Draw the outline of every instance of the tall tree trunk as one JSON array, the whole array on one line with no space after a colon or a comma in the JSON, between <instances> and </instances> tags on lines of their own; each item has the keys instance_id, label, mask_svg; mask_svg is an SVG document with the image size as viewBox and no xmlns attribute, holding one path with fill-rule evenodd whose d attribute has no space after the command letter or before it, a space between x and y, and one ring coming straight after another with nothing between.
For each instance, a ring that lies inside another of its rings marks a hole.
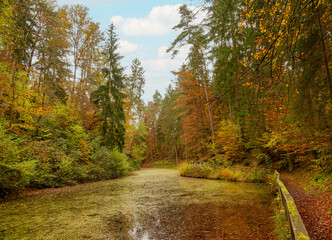
<instances>
[{"instance_id":1,"label":"tall tree trunk","mask_svg":"<svg viewBox=\"0 0 332 240\"><path fill-rule=\"evenodd\" d=\"M14 63L14 67L12 77L12 100L10 106L10 127L12 127L13 117L13 111L14 111L13 109L15 100L16 90L15 82L17 70L18 62L20 60L16 59Z\"/></svg>"},{"instance_id":2,"label":"tall tree trunk","mask_svg":"<svg viewBox=\"0 0 332 240\"><path fill-rule=\"evenodd\" d=\"M231 122L233 120L233 116L231 103L231 99L229 99L229 118Z\"/></svg>"},{"instance_id":3,"label":"tall tree trunk","mask_svg":"<svg viewBox=\"0 0 332 240\"><path fill-rule=\"evenodd\" d=\"M151 146L151 158L152 164L154 162L153 153L153 146Z\"/></svg>"},{"instance_id":4,"label":"tall tree trunk","mask_svg":"<svg viewBox=\"0 0 332 240\"><path fill-rule=\"evenodd\" d=\"M332 82L330 74L329 66L328 62L328 58L326 49L324 37L322 28L321 21L319 15L317 15L318 22L320 31L322 45L324 56L325 68L326 68L328 83L329 85L330 95L332 98Z\"/></svg>"},{"instance_id":5,"label":"tall tree trunk","mask_svg":"<svg viewBox=\"0 0 332 240\"><path fill-rule=\"evenodd\" d=\"M73 102L73 98L75 89L76 81L77 65L78 65L77 62L77 50L75 45L74 48L74 54L73 52L74 58L74 67L73 80L73 84L71 92L71 97Z\"/></svg>"},{"instance_id":6,"label":"tall tree trunk","mask_svg":"<svg viewBox=\"0 0 332 240\"><path fill-rule=\"evenodd\" d=\"M175 153L176 161L176 165L178 165L178 156L177 147L176 143L174 144L175 148Z\"/></svg>"},{"instance_id":7,"label":"tall tree trunk","mask_svg":"<svg viewBox=\"0 0 332 240\"><path fill-rule=\"evenodd\" d=\"M210 102L208 94L207 86L206 82L207 78L207 74L205 66L202 61L203 54L200 54L200 53L197 47L196 46L197 52L197 54L200 62L202 75L203 79L203 83L204 87L206 100L208 109L209 118L211 130L212 136L214 140L215 138L214 127L213 123L213 119L210 106Z\"/></svg>"}]
</instances>

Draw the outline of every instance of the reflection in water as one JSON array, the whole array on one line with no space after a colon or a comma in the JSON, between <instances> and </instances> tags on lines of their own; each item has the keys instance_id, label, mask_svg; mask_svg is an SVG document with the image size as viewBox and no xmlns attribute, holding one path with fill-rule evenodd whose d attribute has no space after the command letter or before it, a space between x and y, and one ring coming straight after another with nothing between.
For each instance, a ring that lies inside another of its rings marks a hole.
<instances>
[{"instance_id":1,"label":"reflection in water","mask_svg":"<svg viewBox=\"0 0 332 240\"><path fill-rule=\"evenodd\" d=\"M54 194L44 194L0 204L0 239L110 239L119 240L182 239L186 240L203 239L272 239L271 201L267 186L258 184L236 183L179 177L177 170L159 169L146 169L138 172L133 176L125 178L83 185L69 192L61 192Z\"/></svg>"}]
</instances>

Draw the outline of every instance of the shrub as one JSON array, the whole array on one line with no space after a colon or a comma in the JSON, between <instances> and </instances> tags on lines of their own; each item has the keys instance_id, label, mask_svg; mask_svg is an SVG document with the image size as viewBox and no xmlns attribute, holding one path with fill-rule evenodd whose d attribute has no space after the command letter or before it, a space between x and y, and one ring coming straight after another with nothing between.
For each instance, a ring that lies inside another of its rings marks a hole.
<instances>
[{"instance_id":1,"label":"shrub","mask_svg":"<svg viewBox=\"0 0 332 240\"><path fill-rule=\"evenodd\" d=\"M233 173L230 169L226 168L223 168L221 171L221 175L223 179L231 179L231 177Z\"/></svg>"},{"instance_id":2,"label":"shrub","mask_svg":"<svg viewBox=\"0 0 332 240\"><path fill-rule=\"evenodd\" d=\"M0 165L0 197L2 197L6 195L10 192L14 190L16 190L23 187L25 183L22 183L23 175L23 173L18 169L13 168L13 167L1 164Z\"/></svg>"},{"instance_id":3,"label":"shrub","mask_svg":"<svg viewBox=\"0 0 332 240\"><path fill-rule=\"evenodd\" d=\"M207 175L207 178L210 179L216 179L214 180L218 179L222 179L221 173L222 172L218 170L220 169L216 169L214 170Z\"/></svg>"},{"instance_id":4,"label":"shrub","mask_svg":"<svg viewBox=\"0 0 332 240\"><path fill-rule=\"evenodd\" d=\"M28 185L34 176L35 172L35 162L32 156L30 147L28 146L25 137L13 136L9 134L6 134L4 126L6 124L0 118L0 195L3 196L10 192L18 190Z\"/></svg>"},{"instance_id":5,"label":"shrub","mask_svg":"<svg viewBox=\"0 0 332 240\"><path fill-rule=\"evenodd\" d=\"M90 174L94 175L96 178L101 179L106 179L129 175L130 171L129 172L130 167L128 161L128 157L124 154L120 152L116 149L111 150L111 152L108 148L104 147L101 147L100 149L95 152L92 156L92 158L96 166L92 168Z\"/></svg>"},{"instance_id":6,"label":"shrub","mask_svg":"<svg viewBox=\"0 0 332 240\"><path fill-rule=\"evenodd\" d=\"M257 169L254 170L249 172L247 176L248 177L248 181L250 182L259 183L267 182L268 180L267 173L263 170L255 170Z\"/></svg>"}]
</instances>

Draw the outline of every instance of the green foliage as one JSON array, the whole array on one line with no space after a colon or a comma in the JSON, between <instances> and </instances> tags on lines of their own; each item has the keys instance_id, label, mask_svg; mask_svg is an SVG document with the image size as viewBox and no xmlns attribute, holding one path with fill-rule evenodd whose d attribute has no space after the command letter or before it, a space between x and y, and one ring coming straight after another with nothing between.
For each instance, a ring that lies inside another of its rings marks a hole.
<instances>
[{"instance_id":1,"label":"green foliage","mask_svg":"<svg viewBox=\"0 0 332 240\"><path fill-rule=\"evenodd\" d=\"M143 88L145 83L144 72L144 70L140 61L136 58L132 61L131 70L131 74L130 76L126 78L126 88L128 93L127 95L129 103L129 108L132 113L133 117L137 119L141 119L144 108L144 103L142 99L142 96L144 92Z\"/></svg>"},{"instance_id":2,"label":"green foliage","mask_svg":"<svg viewBox=\"0 0 332 240\"><path fill-rule=\"evenodd\" d=\"M268 154L260 152L260 151L257 152L251 156L259 161L259 163L263 162L267 168L271 168L272 166L272 162L271 158Z\"/></svg>"},{"instance_id":3,"label":"green foliage","mask_svg":"<svg viewBox=\"0 0 332 240\"><path fill-rule=\"evenodd\" d=\"M125 126L124 128L125 118L124 107L123 109L125 95L123 91L125 87L123 69L120 64L121 57L117 51L119 46L117 36L115 32L115 27L112 23L107 31L108 37L105 44L103 53L106 61L103 71L106 81L106 83L99 87L92 95L96 106L100 108L101 111L99 115L100 127L100 132L104 139L104 145L110 148L116 146L122 151L124 144Z\"/></svg>"},{"instance_id":4,"label":"green foliage","mask_svg":"<svg viewBox=\"0 0 332 240\"><path fill-rule=\"evenodd\" d=\"M115 149L111 150L101 146L102 141L100 137L92 136L86 133L83 128L74 121L70 120L71 116L66 112L70 109L65 106L59 106L56 111L52 113L43 126L43 132L48 134L42 134L42 140L32 141L28 138L6 133L5 126L5 121L0 121L0 191L2 196L14 191L20 190L26 187L34 187L38 188L49 187L59 187L88 181L113 178L128 175L131 168L129 165L127 156Z\"/></svg>"},{"instance_id":5,"label":"green foliage","mask_svg":"<svg viewBox=\"0 0 332 240\"><path fill-rule=\"evenodd\" d=\"M315 172L309 172L305 179L305 183L303 187L306 191L312 190L312 189L316 188L324 192L327 191L332 191L332 179L331 174L327 172L317 171Z\"/></svg>"},{"instance_id":6,"label":"green foliage","mask_svg":"<svg viewBox=\"0 0 332 240\"><path fill-rule=\"evenodd\" d=\"M11 166L3 165L1 162L0 167L0 197L4 196L11 191L16 190L22 188L24 185L22 173L19 169L14 168Z\"/></svg>"},{"instance_id":7,"label":"green foliage","mask_svg":"<svg viewBox=\"0 0 332 240\"><path fill-rule=\"evenodd\" d=\"M312 151L316 151L317 153L317 158L314 158L310 159L312 163L316 165L317 166L321 167L324 169L332 169L332 148L331 144L327 143L323 143L325 144L318 145L311 149Z\"/></svg>"},{"instance_id":8,"label":"green foliage","mask_svg":"<svg viewBox=\"0 0 332 240\"><path fill-rule=\"evenodd\" d=\"M0 138L0 196L29 187L39 188L46 187L56 187L94 180L111 178L127 175L132 168L137 168L142 161L145 154L145 144L137 145L134 149L135 160L131 161L131 168L126 156L115 148L122 150L124 144L125 116L123 108L125 87L123 69L120 65L121 56L117 53L118 41L112 24L102 50L100 44L104 36L99 29L99 25L88 16L88 9L81 5L58 7L51 1L14 1L3 0L0 5ZM139 78L141 84L136 97L141 97L144 82L142 78L143 72L136 58L137 73L131 78ZM144 131L139 129L137 138L144 137ZM99 116L100 138L97 131L98 120ZM66 61L72 57L73 61ZM78 81L78 71L80 76Z\"/></svg>"},{"instance_id":9,"label":"green foliage","mask_svg":"<svg viewBox=\"0 0 332 240\"><path fill-rule=\"evenodd\" d=\"M332 206L331 206L328 211L329 214L332 215Z\"/></svg>"},{"instance_id":10,"label":"green foliage","mask_svg":"<svg viewBox=\"0 0 332 240\"><path fill-rule=\"evenodd\" d=\"M145 124L143 122L139 122L136 129L134 136L134 145L132 153L132 158L136 160L139 166L140 165L143 163L143 162L146 156L146 139L147 133Z\"/></svg>"},{"instance_id":11,"label":"green foliage","mask_svg":"<svg viewBox=\"0 0 332 240\"><path fill-rule=\"evenodd\" d=\"M124 154L120 152L116 149L110 150L105 147L100 147L92 156L92 160L95 166L91 170L89 173L90 177L101 179L106 179L129 175L130 171L129 172L130 167L128 161L128 157Z\"/></svg>"},{"instance_id":12,"label":"green foliage","mask_svg":"<svg viewBox=\"0 0 332 240\"><path fill-rule=\"evenodd\" d=\"M57 104L53 106L53 110L52 112L46 120L46 127L48 127L52 130L55 129L59 129L64 130L73 125L78 123L78 113L77 111L72 104Z\"/></svg>"},{"instance_id":13,"label":"green foliage","mask_svg":"<svg viewBox=\"0 0 332 240\"><path fill-rule=\"evenodd\" d=\"M273 218L274 222L274 234L277 240L278 239L282 240L286 240L290 239L289 223L288 222L286 216L285 210L283 206L281 200L280 195L278 192L273 202L274 210L274 214Z\"/></svg>"},{"instance_id":14,"label":"green foliage","mask_svg":"<svg viewBox=\"0 0 332 240\"><path fill-rule=\"evenodd\" d=\"M0 119L0 195L5 195L13 191L18 190L24 187L29 184L34 175L35 171L34 172L35 162L31 155L30 148L26 144L26 139L23 137L19 137L6 133L5 126L5 121L2 119Z\"/></svg>"}]
</instances>

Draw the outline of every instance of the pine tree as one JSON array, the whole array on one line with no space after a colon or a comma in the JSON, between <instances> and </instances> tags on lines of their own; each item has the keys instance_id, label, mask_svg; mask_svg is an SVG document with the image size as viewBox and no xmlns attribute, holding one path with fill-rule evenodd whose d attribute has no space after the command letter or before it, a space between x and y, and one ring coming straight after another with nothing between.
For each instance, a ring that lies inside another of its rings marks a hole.
<instances>
[{"instance_id":1,"label":"pine tree","mask_svg":"<svg viewBox=\"0 0 332 240\"><path fill-rule=\"evenodd\" d=\"M127 87L129 104L128 108L132 109L134 117L141 118L142 118L142 113L144 109L144 103L142 99L142 96L144 92L143 88L145 84L145 80L144 75L145 72L139 59L135 58L132 62L131 69L131 74L127 79Z\"/></svg>"},{"instance_id":2,"label":"pine tree","mask_svg":"<svg viewBox=\"0 0 332 240\"><path fill-rule=\"evenodd\" d=\"M125 87L123 69L120 64L121 56L117 52L118 46L118 39L116 34L114 25L111 24L107 33L107 39L105 44L103 53L105 58L105 65L102 71L106 80L105 84L101 85L93 94L94 103L101 109L99 116L101 134L104 139L104 145L110 148L117 147L122 151L124 144L125 126L124 128L125 119L125 115L123 106L125 95L123 92Z\"/></svg>"}]
</instances>

